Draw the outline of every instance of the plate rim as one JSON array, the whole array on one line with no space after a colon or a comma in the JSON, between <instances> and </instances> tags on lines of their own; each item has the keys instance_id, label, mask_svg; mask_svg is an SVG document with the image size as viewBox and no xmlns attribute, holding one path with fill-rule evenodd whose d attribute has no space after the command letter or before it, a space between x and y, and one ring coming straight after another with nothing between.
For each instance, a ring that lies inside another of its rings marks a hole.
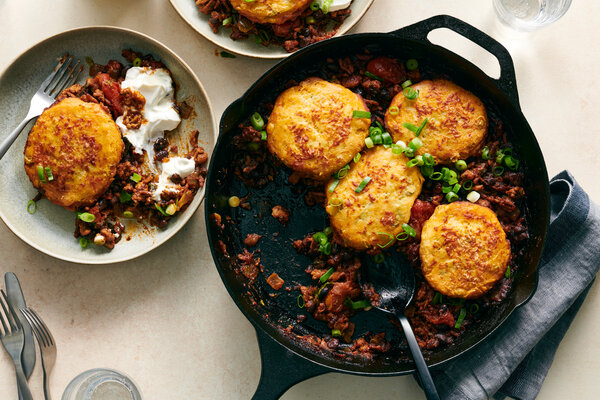
<instances>
[{"instance_id":1,"label":"plate rim","mask_svg":"<svg viewBox=\"0 0 600 400\"><path fill-rule=\"evenodd\" d=\"M294 53L270 54L262 54L241 49L237 49L233 46L234 40L229 41L233 44L225 46L217 42L213 35L208 35L198 29L180 8L177 7L173 0L168 1L180 17L197 33L218 47L235 54L252 58L278 60L283 59ZM343 24L333 37L342 36L356 25L363 17L373 4L375 0L366 0L367 2L366 6L359 12L358 16L354 22L350 23L346 26Z\"/></svg>"},{"instance_id":2,"label":"plate rim","mask_svg":"<svg viewBox=\"0 0 600 400\"><path fill-rule=\"evenodd\" d=\"M5 79L7 73L18 60L34 49L51 41L58 40L63 36L77 32L99 30L125 33L143 38L165 51L176 60L189 72L199 88L206 101L207 108L209 112L213 143L208 153L210 158L219 135L214 109L210 98L204 86L192 68L170 48L160 41L144 33L132 29L109 25L89 25L69 29L49 36L31 45L14 57L0 73L0 83ZM11 233L39 252L60 260L83 265L103 265L120 263L134 259L146 254L159 247L170 239L184 227L195 214L204 200L205 192L204 187L195 195L200 197L199 202L178 228L170 229L168 234L159 241L155 241L150 245L132 253L111 259L82 260L78 258L57 253L49 249L43 249L36 243L29 240L15 230L15 226L5 218L5 212L0 207L0 218L9 229Z\"/></svg>"}]
</instances>

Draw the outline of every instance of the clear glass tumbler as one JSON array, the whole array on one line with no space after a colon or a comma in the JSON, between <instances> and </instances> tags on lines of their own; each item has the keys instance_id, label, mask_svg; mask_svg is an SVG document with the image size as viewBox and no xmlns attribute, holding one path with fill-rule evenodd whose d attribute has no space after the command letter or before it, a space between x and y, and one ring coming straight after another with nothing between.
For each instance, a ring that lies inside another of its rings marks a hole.
<instances>
[{"instance_id":1,"label":"clear glass tumbler","mask_svg":"<svg viewBox=\"0 0 600 400\"><path fill-rule=\"evenodd\" d=\"M93 369L84 372L79 375L70 382L62 396L62 400L141 400L141 396L135 385L130 378L116 371L108 369Z\"/></svg>"},{"instance_id":2,"label":"clear glass tumbler","mask_svg":"<svg viewBox=\"0 0 600 400\"><path fill-rule=\"evenodd\" d=\"M571 0L493 0L494 9L501 22L515 29L522 31L533 31L549 24L561 18L566 12L571 4Z\"/></svg>"}]
</instances>

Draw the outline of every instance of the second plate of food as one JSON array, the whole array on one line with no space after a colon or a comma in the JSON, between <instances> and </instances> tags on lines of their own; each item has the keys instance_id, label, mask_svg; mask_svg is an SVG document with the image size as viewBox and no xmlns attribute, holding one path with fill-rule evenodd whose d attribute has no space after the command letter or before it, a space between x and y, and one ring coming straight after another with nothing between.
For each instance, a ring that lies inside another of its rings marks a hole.
<instances>
[{"instance_id":1,"label":"second plate of food","mask_svg":"<svg viewBox=\"0 0 600 400\"><path fill-rule=\"evenodd\" d=\"M337 35L342 35L352 28L368 10L374 0L266 0L261 1L233 0L220 1L208 0L170 0L171 4L184 20L195 30L203 36L217 45L233 53L252 57L276 59L286 57L290 53L308 45Z\"/></svg>"},{"instance_id":2,"label":"second plate of food","mask_svg":"<svg viewBox=\"0 0 600 400\"><path fill-rule=\"evenodd\" d=\"M202 85L186 63L165 46L142 33L115 27L87 27L67 31L44 40L19 56L0 77L0 110L7 121L0 130L0 141L25 117L31 97L61 59L68 53L83 66L76 85L60 94L56 103L42 114L36 123L30 123L1 160L4 187L11 188L0 193L0 217L15 234L36 249L59 259L90 264L113 263L132 259L157 247L174 235L191 217L203 199L206 161L214 145L216 132L212 108Z\"/></svg>"}]
</instances>

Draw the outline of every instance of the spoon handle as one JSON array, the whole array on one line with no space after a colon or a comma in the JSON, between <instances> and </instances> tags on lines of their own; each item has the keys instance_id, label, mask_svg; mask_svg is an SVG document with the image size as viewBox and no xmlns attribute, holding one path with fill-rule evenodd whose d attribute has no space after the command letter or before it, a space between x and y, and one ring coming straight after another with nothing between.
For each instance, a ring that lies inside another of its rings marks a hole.
<instances>
[{"instance_id":1,"label":"spoon handle","mask_svg":"<svg viewBox=\"0 0 600 400\"><path fill-rule=\"evenodd\" d=\"M422 354L410 324L405 315L401 312L398 312L398 317L405 335L415 363L425 393L428 400L441 400L437 392L435 385L431 376L427 365Z\"/></svg>"}]
</instances>

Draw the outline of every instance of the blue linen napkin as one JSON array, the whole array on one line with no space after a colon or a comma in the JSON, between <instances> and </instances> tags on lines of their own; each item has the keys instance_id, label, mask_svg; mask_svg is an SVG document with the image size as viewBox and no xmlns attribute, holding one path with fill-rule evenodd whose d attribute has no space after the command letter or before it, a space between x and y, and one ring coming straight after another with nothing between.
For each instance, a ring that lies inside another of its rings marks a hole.
<instances>
[{"instance_id":1,"label":"blue linen napkin","mask_svg":"<svg viewBox=\"0 0 600 400\"><path fill-rule=\"evenodd\" d=\"M550 181L551 200L551 219L545 247L541 260L538 287L532 298L524 305L515 310L500 327L476 348L437 370L432 372L436 386L442 399L480 400L493 398L502 400L506 396L521 400L535 399L549 370L559 344L584 300L600 266L600 208L592 202L570 173L564 170Z\"/></svg>"}]
</instances>

